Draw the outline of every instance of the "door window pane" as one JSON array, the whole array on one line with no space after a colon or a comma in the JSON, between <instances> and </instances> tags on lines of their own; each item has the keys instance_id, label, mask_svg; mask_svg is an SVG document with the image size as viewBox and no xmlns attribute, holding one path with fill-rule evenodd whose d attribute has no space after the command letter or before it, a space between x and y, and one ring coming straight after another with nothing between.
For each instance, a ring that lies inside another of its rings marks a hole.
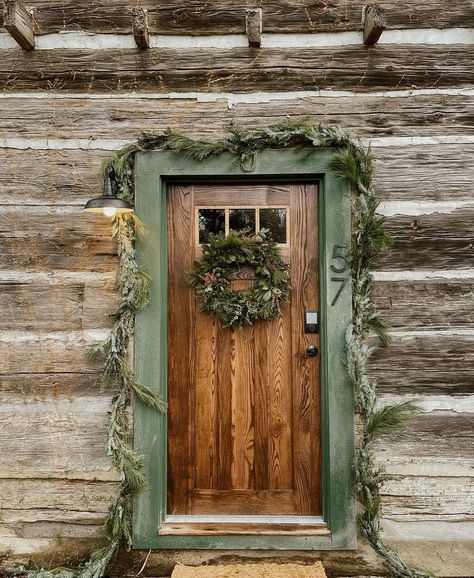
<instances>
[{"instance_id":1,"label":"door window pane","mask_svg":"<svg viewBox=\"0 0 474 578\"><path fill-rule=\"evenodd\" d=\"M248 228L251 233L255 233L256 221L256 209L230 209L229 214L229 229L237 231Z\"/></svg>"},{"instance_id":2,"label":"door window pane","mask_svg":"<svg viewBox=\"0 0 474 578\"><path fill-rule=\"evenodd\" d=\"M206 243L208 240L210 232L211 234L225 233L225 209L199 209L198 213L199 237L199 243Z\"/></svg>"},{"instance_id":3,"label":"door window pane","mask_svg":"<svg viewBox=\"0 0 474 578\"><path fill-rule=\"evenodd\" d=\"M260 209L260 228L270 229L269 230L275 242L283 244L287 242L286 237L287 220L286 209L284 208L266 208L264 209Z\"/></svg>"}]
</instances>

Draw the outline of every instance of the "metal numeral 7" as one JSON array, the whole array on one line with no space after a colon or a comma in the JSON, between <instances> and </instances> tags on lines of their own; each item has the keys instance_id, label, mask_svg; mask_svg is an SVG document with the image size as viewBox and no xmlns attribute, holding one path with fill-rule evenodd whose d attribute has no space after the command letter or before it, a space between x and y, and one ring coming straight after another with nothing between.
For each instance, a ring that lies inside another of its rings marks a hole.
<instances>
[{"instance_id":1,"label":"metal numeral 7","mask_svg":"<svg viewBox=\"0 0 474 578\"><path fill-rule=\"evenodd\" d=\"M338 299L347 282L347 278L331 277L331 281L339 282L340 286L337 292L332 301L331 306L334 306Z\"/></svg>"}]
</instances>

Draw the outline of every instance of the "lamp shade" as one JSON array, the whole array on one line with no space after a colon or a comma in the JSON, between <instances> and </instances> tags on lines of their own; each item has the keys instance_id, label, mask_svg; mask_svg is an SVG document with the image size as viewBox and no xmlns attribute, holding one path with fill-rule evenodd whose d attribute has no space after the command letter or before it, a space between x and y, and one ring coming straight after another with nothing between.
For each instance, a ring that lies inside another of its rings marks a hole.
<instances>
[{"instance_id":1,"label":"lamp shade","mask_svg":"<svg viewBox=\"0 0 474 578\"><path fill-rule=\"evenodd\" d=\"M134 210L127 201L120 199L115 195L113 193L109 174L107 174L104 179L104 187L103 194L100 196L89 200L84 207L84 211L102 213L108 216L112 216L117 212L131 212Z\"/></svg>"}]
</instances>

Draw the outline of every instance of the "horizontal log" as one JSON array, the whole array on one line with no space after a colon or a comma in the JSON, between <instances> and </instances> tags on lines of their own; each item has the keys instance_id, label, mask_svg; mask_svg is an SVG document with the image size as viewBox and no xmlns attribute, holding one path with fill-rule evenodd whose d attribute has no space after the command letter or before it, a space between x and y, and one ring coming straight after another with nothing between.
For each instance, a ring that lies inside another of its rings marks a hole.
<instances>
[{"instance_id":1,"label":"horizontal log","mask_svg":"<svg viewBox=\"0 0 474 578\"><path fill-rule=\"evenodd\" d=\"M102 187L101 166L104 159L110 157L110 152L104 151L70 150L20 150L0 148L0 203L15 205L46 205L51 206L68 205L83 206L87 200L98 194ZM471 159L474 154L474 145L464 144L449 145L441 144L434 146L374 147L373 151L376 159L375 185L378 197L385 201L408 201L427 200L444 201L471 198L474 175ZM190 118L185 115L170 125L177 130L188 130L183 124L193 124L194 116ZM214 120L202 116L209 127ZM99 124L99 120L94 117L89 122ZM83 122L82 118L71 124L79 125ZM81 213L80 221L85 222Z\"/></svg>"},{"instance_id":2,"label":"horizontal log","mask_svg":"<svg viewBox=\"0 0 474 578\"><path fill-rule=\"evenodd\" d=\"M388 232L392 235L394 242L393 246L380 257L374 267L379 270L408 269L412 270L429 269L445 269L468 268L472 265L474 254L474 202L473 207L459 209L447 214L434 213L429 215L403 216L396 215L386 218L385 225Z\"/></svg>"},{"instance_id":3,"label":"horizontal log","mask_svg":"<svg viewBox=\"0 0 474 578\"><path fill-rule=\"evenodd\" d=\"M399 329L405 329L410 328L418 330L428 329L433 330L439 329L470 328L474 325L474 312L473 303L474 295L473 280L448 280L433 279L424 281L379 281L375 283L375 289L373 294L375 305L377 310L391 327Z\"/></svg>"},{"instance_id":4,"label":"horizontal log","mask_svg":"<svg viewBox=\"0 0 474 578\"><path fill-rule=\"evenodd\" d=\"M100 194L103 186L103 181L101 177L101 163L110 156L110 152L102 151L92 151L70 150L65 151L47 150L26 150L0 149L0 161L2 168L0 172L0 201L2 205L45 205L50 206L73 205L82 208L89 199ZM78 219L82 222L88 221L90 217L78 212ZM97 226L104 220L96 218Z\"/></svg>"},{"instance_id":5,"label":"horizontal log","mask_svg":"<svg viewBox=\"0 0 474 578\"><path fill-rule=\"evenodd\" d=\"M105 217L84 213L74 207L72 210L13 207L3 210L0 222L0 269L25 269L31 271L48 271L52 269L74 271L81 270L102 272L115 270L117 265L116 250L111 238L110 220Z\"/></svg>"},{"instance_id":6,"label":"horizontal log","mask_svg":"<svg viewBox=\"0 0 474 578\"><path fill-rule=\"evenodd\" d=\"M401 147L374 148L376 167L374 183L377 192L381 200L426 200L447 201L453 199L472 199L472 187L474 180L474 169L471 160L474 150L474 144L456 145L418 146Z\"/></svg>"},{"instance_id":7,"label":"horizontal log","mask_svg":"<svg viewBox=\"0 0 474 578\"><path fill-rule=\"evenodd\" d=\"M117 482L102 482L86 480L36 479L0 479L0 494L2 498L2 507L11 510L24 511L31 511L44 510L57 513L58 518L50 518L59 522L63 512L94 512L102 515L106 513L111 502L117 494L118 486Z\"/></svg>"},{"instance_id":8,"label":"horizontal log","mask_svg":"<svg viewBox=\"0 0 474 578\"><path fill-rule=\"evenodd\" d=\"M472 476L472 469L474 465L474 457L472 451L472 440L474 435L472 414L457 414L453 412L447 412L439 413L433 412L428 414L422 414L412 418L407 426L399 432L380 438L374 445L376 462L385 468L390 474L399 475L406 475L409 471L412 476L438 476L442 473L452 477ZM413 469L406 468L410 464Z\"/></svg>"},{"instance_id":9,"label":"horizontal log","mask_svg":"<svg viewBox=\"0 0 474 578\"><path fill-rule=\"evenodd\" d=\"M64 373L68 372L79 373L87 373L94 369L98 370L101 366L99 362L91 364L86 361L86 354L95 338L81 332L68 331L64 332L21 334L14 334L10 337L7 332L0 335L0 359L4 360L1 370L1 374L34 373Z\"/></svg>"},{"instance_id":10,"label":"horizontal log","mask_svg":"<svg viewBox=\"0 0 474 578\"><path fill-rule=\"evenodd\" d=\"M10 403L12 395L28 395L28 400L41 400L48 396L55 396L59 394L69 397L76 395L92 395L97 393L101 373L100 368L92 369L88 364L87 371L71 372L61 372L39 373L33 371L28 373L22 372L22 367L18 363L17 373L2 373L0 377L2 386L0 390L0 403Z\"/></svg>"},{"instance_id":11,"label":"horizontal log","mask_svg":"<svg viewBox=\"0 0 474 578\"><path fill-rule=\"evenodd\" d=\"M74 271L114 271L117 265L114 246L110 237L110 221L104 217L84 214L72 207L61 209L50 207L12 207L3 211L0 227L0 243L1 267L5 269L26 269L30 271L48 271L52 269ZM386 218L386 227L394 239L394 245L378 259L375 265L376 270L467 268L472 265L474 249L474 209L462 208L449 213L409 216L391 216Z\"/></svg>"},{"instance_id":12,"label":"horizontal log","mask_svg":"<svg viewBox=\"0 0 474 578\"><path fill-rule=\"evenodd\" d=\"M47 331L104 329L110 327L111 321L109 314L115 310L117 296L113 280L81 282L62 280L50 281L34 280L19 282L0 282L0 309L4 312L0 322L0 330ZM474 292L471 280L455 280L430 279L423 281L378 281L375 285L374 297L377 310L392 328L399 329L433 330L438 329L470 328L474 323L474 311L472 305Z\"/></svg>"},{"instance_id":13,"label":"horizontal log","mask_svg":"<svg viewBox=\"0 0 474 578\"><path fill-rule=\"evenodd\" d=\"M402 521L428 520L463 521L474 520L474 497L471 490L472 479L467 477L413 477L391 480L385 484L382 492L383 512L384 518Z\"/></svg>"},{"instance_id":14,"label":"horizontal log","mask_svg":"<svg viewBox=\"0 0 474 578\"><path fill-rule=\"evenodd\" d=\"M42 281L4 282L0 280L0 309L2 313L0 320L0 330L35 331L87 330L109 328L112 323L110 315L117 306L117 298L114 281L92 282L73 282L65 280Z\"/></svg>"},{"instance_id":15,"label":"horizontal log","mask_svg":"<svg viewBox=\"0 0 474 578\"><path fill-rule=\"evenodd\" d=\"M107 417L110 406L110 399L105 395L79 396L67 400L63 397L51 398L33 404L21 399L13 403L0 405L0 444L2 448L2 478L43 478L117 480L117 476L106 453L106 431Z\"/></svg>"},{"instance_id":16,"label":"horizontal log","mask_svg":"<svg viewBox=\"0 0 474 578\"><path fill-rule=\"evenodd\" d=\"M25 396L20 392L11 394L0 406L0 444L3 449L2 478L40 478L116 480L116 475L105 452L105 439L107 416L110 406L110 392L66 395L58 391L50 396L40 396L37 391L25 403ZM464 475L463 468L473 466L472 441L474 426L471 414L444 411L423 414L412 419L403 431L383 439L376 445L377 457L382 462L394 463L414 459L418 464L427 461L435 466L438 461L451 460L450 478ZM445 474L436 473L438 477Z\"/></svg>"},{"instance_id":17,"label":"horizontal log","mask_svg":"<svg viewBox=\"0 0 474 578\"><path fill-rule=\"evenodd\" d=\"M474 542L469 535L471 529L467 528L464 537L453 538L448 526L444 538L440 540L423 539L419 540L409 540L401 538L397 540L389 540L389 544L399 552L405 562L412 567L429 568L433 575L447 577L456 577L465 574L474 574Z\"/></svg>"},{"instance_id":18,"label":"horizontal log","mask_svg":"<svg viewBox=\"0 0 474 578\"><path fill-rule=\"evenodd\" d=\"M8 535L0 535L0 552L2 552L2 564L11 567L26 563L25 560L33 560L41 568L55 568L68 566L74 568L79 566L87 561L94 550L104 544L104 539L78 538L70 538L65 535L48 537L38 538L23 538L10 531Z\"/></svg>"},{"instance_id":19,"label":"horizontal log","mask_svg":"<svg viewBox=\"0 0 474 578\"><path fill-rule=\"evenodd\" d=\"M384 393L409 394L421 395L426 394L437 394L458 395L472 393L474 382L474 336L467 336L445 335L441 334L411 337L407 334L404 338L394 334L392 344L387 348L379 348L372 357L369 363L369 375L377 381L380 391Z\"/></svg>"},{"instance_id":20,"label":"horizontal log","mask_svg":"<svg viewBox=\"0 0 474 578\"><path fill-rule=\"evenodd\" d=\"M137 91L146 92L195 91L212 92L233 91L246 93L261 90L279 90L290 85L292 90L344 89L348 87L357 92L377 90L390 90L471 86L474 82L474 71L470 65L474 52L474 45L452 44L448 51L444 45L411 45L379 45L369 50L362 45L317 49L267 49L257 52L251 48L201 50L197 59L195 50L152 49L139 51L133 49L36 51L26 55L13 50L5 50L0 65L0 87L7 91L56 90L110 92Z\"/></svg>"},{"instance_id":21,"label":"horizontal log","mask_svg":"<svg viewBox=\"0 0 474 578\"><path fill-rule=\"evenodd\" d=\"M236 33L245 34L244 10L249 4L230 0L214 1L211 7L196 0L191 0L184 5L176 0L167 0L157 3L150 0L143 0L139 5L147 9L150 32L161 34L190 34L195 35ZM365 0L357 0L348 4L334 0L315 2L311 0L271 0L264 5L263 32L317 32L354 31L360 28L361 12ZM46 0L29 0L27 5L35 8L36 34L43 34L65 31L83 30L98 33L131 33L131 25L129 9L132 4L125 0L116 0L112 3L102 0L85 0L79 5L73 0L63 0L58 4L52 4ZM400 3L395 0L383 0L388 16L387 28L423 28L474 27L474 19L469 0L452 0L448 11L443 0L430 0L421 4ZM0 27L4 22L0 16Z\"/></svg>"},{"instance_id":22,"label":"horizontal log","mask_svg":"<svg viewBox=\"0 0 474 578\"><path fill-rule=\"evenodd\" d=\"M193 98L181 99L172 98L152 99L138 96L108 99L76 97L72 98L43 98L35 100L35 107L31 106L30 99L10 97L1 99L0 120L5 138L132 139L145 128L151 132L160 132L169 127L200 137L217 138L231 122L250 128L283 121L300 115L309 117L312 122L338 125L362 137L394 136L463 135L474 135L474 115L472 111L472 97L468 95L451 95L435 94L388 97L360 94L354 111L354 97L336 97L272 98L265 102L236 104L230 107L224 98L209 102L201 102ZM389 158L386 165L395 167L396 159ZM67 172L70 167L64 160L63 170ZM132 101L135 114L129 114ZM426 147L417 152L426 151Z\"/></svg>"}]
</instances>

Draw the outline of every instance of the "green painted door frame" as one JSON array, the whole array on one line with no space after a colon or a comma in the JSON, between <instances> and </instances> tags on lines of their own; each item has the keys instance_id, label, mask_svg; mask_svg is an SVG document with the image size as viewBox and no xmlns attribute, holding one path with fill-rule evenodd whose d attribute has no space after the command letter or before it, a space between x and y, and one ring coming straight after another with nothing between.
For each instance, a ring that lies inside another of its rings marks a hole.
<instances>
[{"instance_id":1,"label":"green painted door frame","mask_svg":"<svg viewBox=\"0 0 474 578\"><path fill-rule=\"evenodd\" d=\"M350 272L343 257L349 251L351 242L351 192L349 183L337 177L330 169L331 149L264 150L257 155L254 169L251 173L243 172L228 153L199 162L168 151L153 151L138 153L136 159L136 211L147 231L143 241L138 244L138 257L152 277L152 292L149 306L137 316L135 338L135 371L137 380L154 388L167 398L167 184L171 182L195 182L205 179L246 182L261 181L315 182L319 184L320 278L321 310L321 404L323 468L323 517L331 531L331 536L158 536L157 529L166 516L167 452L167 415L160 414L136 401L134 405L135 449L144 456L144 473L148 480L148 488L134 501L133 538L135 548L158 549L265 549L308 550L355 549L357 535L353 494L352 467L354 452L354 417L353 394L345 367L345 332L351 321L351 301Z\"/></svg>"}]
</instances>

